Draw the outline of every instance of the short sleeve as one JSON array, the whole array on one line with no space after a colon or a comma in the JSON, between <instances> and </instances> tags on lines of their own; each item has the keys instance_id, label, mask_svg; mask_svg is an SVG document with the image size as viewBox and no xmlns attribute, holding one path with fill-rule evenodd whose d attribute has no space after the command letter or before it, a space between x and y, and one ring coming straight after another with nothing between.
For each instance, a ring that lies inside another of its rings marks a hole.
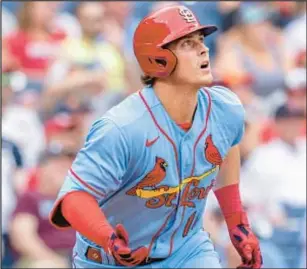
<instances>
[{"instance_id":1,"label":"short sleeve","mask_svg":"<svg viewBox=\"0 0 307 269\"><path fill-rule=\"evenodd\" d=\"M128 165L128 145L122 132L114 123L107 119L101 119L93 124L91 129L87 137L84 145L77 155L67 175L63 185L59 193L58 198L51 213L51 222L59 226L66 226L61 214L60 203L68 193L75 191L84 191L92 195L99 203L118 190L120 186Z\"/></svg>"},{"instance_id":2,"label":"short sleeve","mask_svg":"<svg viewBox=\"0 0 307 269\"><path fill-rule=\"evenodd\" d=\"M240 143L244 134L245 130L245 110L238 96L228 88L221 86L215 86L210 89L212 89L214 101L218 104L221 117L223 126L227 126L227 132L230 139L230 146L234 146Z\"/></svg>"},{"instance_id":3,"label":"short sleeve","mask_svg":"<svg viewBox=\"0 0 307 269\"><path fill-rule=\"evenodd\" d=\"M234 146L238 144L239 144L243 137L245 132L245 127L244 114L244 110L242 106L242 111L243 117L242 115L242 120L238 120L238 124L236 130L236 135L233 141L232 146Z\"/></svg>"}]
</instances>

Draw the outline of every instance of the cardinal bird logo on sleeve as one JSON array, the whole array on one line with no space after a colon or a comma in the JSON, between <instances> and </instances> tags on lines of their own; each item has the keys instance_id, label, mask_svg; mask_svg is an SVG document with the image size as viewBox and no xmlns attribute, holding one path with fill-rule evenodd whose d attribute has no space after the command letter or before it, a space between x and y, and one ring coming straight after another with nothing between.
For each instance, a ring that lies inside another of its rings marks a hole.
<instances>
[{"instance_id":1,"label":"cardinal bird logo on sleeve","mask_svg":"<svg viewBox=\"0 0 307 269\"><path fill-rule=\"evenodd\" d=\"M223 161L220 153L216 146L214 144L212 138L212 134L208 135L205 141L205 149L204 151L205 157L209 163L210 163L214 166L219 166L222 164L222 160Z\"/></svg>"}]
</instances>

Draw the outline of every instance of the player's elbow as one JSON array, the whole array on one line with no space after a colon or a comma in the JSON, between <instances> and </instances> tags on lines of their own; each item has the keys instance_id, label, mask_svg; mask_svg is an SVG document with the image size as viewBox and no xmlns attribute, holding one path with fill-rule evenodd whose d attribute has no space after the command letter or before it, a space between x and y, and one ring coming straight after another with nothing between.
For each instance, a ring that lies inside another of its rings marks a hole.
<instances>
[{"instance_id":1,"label":"player's elbow","mask_svg":"<svg viewBox=\"0 0 307 269\"><path fill-rule=\"evenodd\" d=\"M71 205L72 204L66 203L68 195L70 194L68 193L56 202L53 207L49 215L49 221L54 227L58 229L69 228L71 227L69 220L66 218L65 213L65 212L69 212ZM63 205L65 205L65 209L63 213L63 210Z\"/></svg>"}]
</instances>

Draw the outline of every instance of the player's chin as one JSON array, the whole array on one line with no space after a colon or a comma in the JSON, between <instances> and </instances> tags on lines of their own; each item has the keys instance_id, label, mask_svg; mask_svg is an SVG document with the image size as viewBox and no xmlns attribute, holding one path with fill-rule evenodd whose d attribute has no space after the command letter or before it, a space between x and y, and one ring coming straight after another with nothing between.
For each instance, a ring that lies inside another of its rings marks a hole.
<instances>
[{"instance_id":1,"label":"player's chin","mask_svg":"<svg viewBox=\"0 0 307 269\"><path fill-rule=\"evenodd\" d=\"M199 84L202 86L210 86L213 82L213 77L211 73L208 74L199 76Z\"/></svg>"}]
</instances>

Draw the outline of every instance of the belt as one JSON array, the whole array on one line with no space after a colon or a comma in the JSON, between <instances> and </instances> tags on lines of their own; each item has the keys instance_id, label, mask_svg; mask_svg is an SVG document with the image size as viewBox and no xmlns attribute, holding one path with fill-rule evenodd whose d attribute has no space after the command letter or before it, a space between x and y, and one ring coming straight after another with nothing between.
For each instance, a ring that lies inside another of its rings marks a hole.
<instances>
[{"instance_id":1,"label":"belt","mask_svg":"<svg viewBox=\"0 0 307 269\"><path fill-rule=\"evenodd\" d=\"M92 247L88 247L86 252L85 255L87 259L97 263L99 263L101 264L103 260L100 250L100 249ZM138 265L141 266L147 265L152 263L162 261L166 259L164 258L153 258L149 257L147 258Z\"/></svg>"},{"instance_id":2,"label":"belt","mask_svg":"<svg viewBox=\"0 0 307 269\"><path fill-rule=\"evenodd\" d=\"M159 262L165 260L165 258L153 258L149 257L144 260L144 261L139 264L139 266L142 266L150 264L155 262Z\"/></svg>"}]
</instances>

